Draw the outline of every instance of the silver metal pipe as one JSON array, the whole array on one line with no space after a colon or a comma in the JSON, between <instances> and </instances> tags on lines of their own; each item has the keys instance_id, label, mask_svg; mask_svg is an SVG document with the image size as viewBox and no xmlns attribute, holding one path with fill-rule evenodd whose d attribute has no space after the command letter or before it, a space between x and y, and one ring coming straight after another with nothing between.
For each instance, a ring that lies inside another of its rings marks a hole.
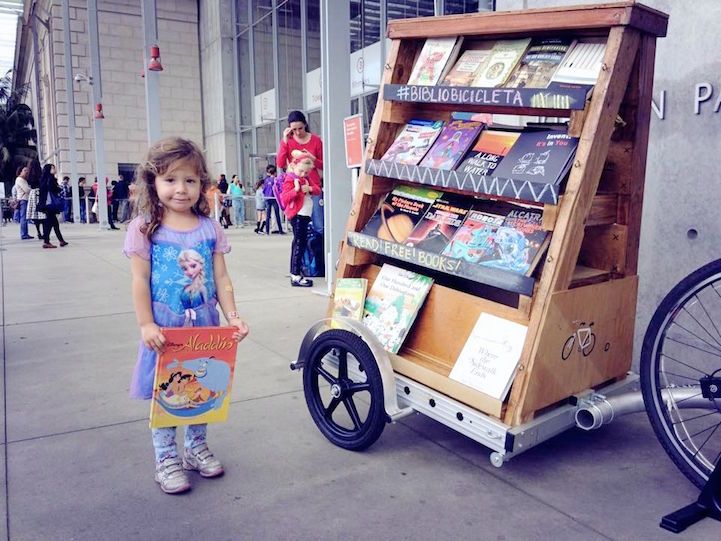
<instances>
[{"instance_id":1,"label":"silver metal pipe","mask_svg":"<svg viewBox=\"0 0 721 541\"><path fill-rule=\"evenodd\" d=\"M595 395L588 400L583 401L575 414L576 425L583 430L594 430L622 415L646 411L641 391L636 391L615 396L607 397L600 395ZM672 401L676 407L687 409L712 409L717 407L716 402L703 397L699 386L667 389L662 390L662 396L665 403Z\"/></svg>"}]
</instances>

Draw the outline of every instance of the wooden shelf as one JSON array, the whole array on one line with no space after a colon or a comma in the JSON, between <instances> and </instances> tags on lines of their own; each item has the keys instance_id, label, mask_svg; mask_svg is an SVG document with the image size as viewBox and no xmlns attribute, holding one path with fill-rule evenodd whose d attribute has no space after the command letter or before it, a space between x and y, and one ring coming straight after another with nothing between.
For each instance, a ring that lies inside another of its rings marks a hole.
<instances>
[{"instance_id":1,"label":"wooden shelf","mask_svg":"<svg viewBox=\"0 0 721 541\"><path fill-rule=\"evenodd\" d=\"M347 242L349 246L436 271L477 282L522 295L531 296L535 282L533 278L509 271L470 263L463 260L426 251L356 232L348 231L347 236Z\"/></svg>"}]
</instances>

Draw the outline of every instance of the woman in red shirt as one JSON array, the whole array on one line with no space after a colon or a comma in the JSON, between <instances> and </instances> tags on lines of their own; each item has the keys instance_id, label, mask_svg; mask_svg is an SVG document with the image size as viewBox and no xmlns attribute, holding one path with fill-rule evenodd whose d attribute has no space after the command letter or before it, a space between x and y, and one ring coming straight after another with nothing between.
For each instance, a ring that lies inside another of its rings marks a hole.
<instances>
[{"instance_id":1,"label":"woman in red shirt","mask_svg":"<svg viewBox=\"0 0 721 541\"><path fill-rule=\"evenodd\" d=\"M286 170L288 165L302 153L307 155L314 161L314 168L308 173L309 181L322 187L323 151L323 145L320 137L310 132L305 116L299 111L291 111L288 116L288 126L284 131L278 150L276 160L276 165ZM313 195L312 224L314 229L319 235L323 234L324 228L323 205L322 191L320 195Z\"/></svg>"}]
</instances>

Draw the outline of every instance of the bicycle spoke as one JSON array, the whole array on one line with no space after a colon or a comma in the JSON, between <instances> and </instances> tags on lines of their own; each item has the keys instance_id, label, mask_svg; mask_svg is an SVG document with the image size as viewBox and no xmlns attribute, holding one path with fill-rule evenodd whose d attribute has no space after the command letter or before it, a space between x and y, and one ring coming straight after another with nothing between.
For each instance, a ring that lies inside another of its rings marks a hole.
<instances>
[{"instance_id":1,"label":"bicycle spoke","mask_svg":"<svg viewBox=\"0 0 721 541\"><path fill-rule=\"evenodd\" d=\"M674 404L679 404L691 399L699 396L702 395L702 392L700 392L696 394L685 398L680 400L674 400Z\"/></svg>"},{"instance_id":2,"label":"bicycle spoke","mask_svg":"<svg viewBox=\"0 0 721 541\"><path fill-rule=\"evenodd\" d=\"M668 335L666 338L669 341L685 346L692 348L707 354L715 356L721 358L721 352L709 351L698 346L684 342Z\"/></svg>"},{"instance_id":3,"label":"bicycle spoke","mask_svg":"<svg viewBox=\"0 0 721 541\"><path fill-rule=\"evenodd\" d=\"M318 364L315 368L315 371L325 379L328 383L332 385L336 383L337 383L337 379L322 367Z\"/></svg>"},{"instance_id":4,"label":"bicycle spoke","mask_svg":"<svg viewBox=\"0 0 721 541\"><path fill-rule=\"evenodd\" d=\"M334 411L335 411L338 405L340 404L341 400L338 398L333 398L324 412L326 419L330 420Z\"/></svg>"},{"instance_id":5,"label":"bicycle spoke","mask_svg":"<svg viewBox=\"0 0 721 541\"><path fill-rule=\"evenodd\" d=\"M362 424L360 417L352 398L348 397L343 400L343 402L354 425L355 429L360 429Z\"/></svg>"},{"instance_id":6,"label":"bicycle spoke","mask_svg":"<svg viewBox=\"0 0 721 541\"><path fill-rule=\"evenodd\" d=\"M702 449L713 435L716 431L721 425L721 423L718 423L711 433L708 436L704 441L698 448L696 452L695 452L693 456L694 458L700 453Z\"/></svg>"},{"instance_id":7,"label":"bicycle spoke","mask_svg":"<svg viewBox=\"0 0 721 541\"><path fill-rule=\"evenodd\" d=\"M699 336L682 325L674 320L670 324L679 327L699 340L710 347L719 351L721 351L721 349L717 349L715 345L708 342ZM685 307L684 310L685 312Z\"/></svg>"},{"instance_id":8,"label":"bicycle spoke","mask_svg":"<svg viewBox=\"0 0 721 541\"><path fill-rule=\"evenodd\" d=\"M702 370L685 363L674 358L665 353L661 353L661 356L666 359L668 359L684 366L692 370L694 370L703 374L707 376L710 375Z\"/></svg>"},{"instance_id":9,"label":"bicycle spoke","mask_svg":"<svg viewBox=\"0 0 721 541\"><path fill-rule=\"evenodd\" d=\"M348 375L348 365L347 352L345 349L341 349L339 356L338 365L339 374L338 378L341 380L347 379Z\"/></svg>"},{"instance_id":10,"label":"bicycle spoke","mask_svg":"<svg viewBox=\"0 0 721 541\"><path fill-rule=\"evenodd\" d=\"M700 381L699 380L699 378L694 378L692 377L679 374L673 372L663 371L664 376L665 375L669 375L674 376L680 378L687 379L696 382Z\"/></svg>"},{"instance_id":11,"label":"bicycle spoke","mask_svg":"<svg viewBox=\"0 0 721 541\"><path fill-rule=\"evenodd\" d=\"M719 342L706 328L685 306L683 309L697 324L717 345L721 347L721 345ZM698 295L694 295L698 303L702 310L709 318L708 313L702 303ZM713 322L711 321L711 322L713 326Z\"/></svg>"},{"instance_id":12,"label":"bicycle spoke","mask_svg":"<svg viewBox=\"0 0 721 541\"><path fill-rule=\"evenodd\" d=\"M682 419L678 421L672 422L672 425L676 425L682 423L693 421L699 419L712 415L719 414L719 412L717 411L712 411L690 418Z\"/></svg>"},{"instance_id":13,"label":"bicycle spoke","mask_svg":"<svg viewBox=\"0 0 721 541\"><path fill-rule=\"evenodd\" d=\"M362 383L358 383L352 384L348 386L348 391L352 394L359 392L366 391L370 391L370 383L368 382L364 382Z\"/></svg>"},{"instance_id":14,"label":"bicycle spoke","mask_svg":"<svg viewBox=\"0 0 721 541\"><path fill-rule=\"evenodd\" d=\"M713 429L715 431L720 425L721 427L721 421L714 426L710 426L698 431L698 432L691 434L689 434L688 438L683 438L681 441L687 440L686 441L692 440L695 437L700 435L708 431Z\"/></svg>"}]
</instances>

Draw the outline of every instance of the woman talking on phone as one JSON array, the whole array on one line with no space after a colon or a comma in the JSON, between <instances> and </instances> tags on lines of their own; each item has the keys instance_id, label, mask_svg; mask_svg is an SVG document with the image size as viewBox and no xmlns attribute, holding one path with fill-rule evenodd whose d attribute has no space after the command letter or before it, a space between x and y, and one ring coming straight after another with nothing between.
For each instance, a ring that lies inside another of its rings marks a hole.
<instances>
[{"instance_id":1,"label":"woman talking on phone","mask_svg":"<svg viewBox=\"0 0 721 541\"><path fill-rule=\"evenodd\" d=\"M305 116L299 111L291 111L288 116L288 126L284 131L277 153L276 166L286 169L289 163L294 160L293 151L301 151L312 159L315 167L309 172L309 180L323 187L322 177L323 161L323 145L320 137L310 132ZM313 229L322 236L324 229L324 223L322 197L322 191L320 195L313 195L312 223Z\"/></svg>"}]
</instances>

